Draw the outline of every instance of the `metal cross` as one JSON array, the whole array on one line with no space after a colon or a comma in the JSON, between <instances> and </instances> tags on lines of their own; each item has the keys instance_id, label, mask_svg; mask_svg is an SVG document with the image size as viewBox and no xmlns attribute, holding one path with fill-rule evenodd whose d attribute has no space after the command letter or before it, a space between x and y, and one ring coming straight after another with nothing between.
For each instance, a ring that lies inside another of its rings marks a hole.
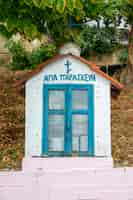
<instances>
[{"instance_id":1,"label":"metal cross","mask_svg":"<svg viewBox=\"0 0 133 200\"><path fill-rule=\"evenodd\" d=\"M67 71L66 72L67 74L73 70L69 67L73 64L71 62L70 63L68 59L65 64L66 68L67 66Z\"/></svg>"}]
</instances>

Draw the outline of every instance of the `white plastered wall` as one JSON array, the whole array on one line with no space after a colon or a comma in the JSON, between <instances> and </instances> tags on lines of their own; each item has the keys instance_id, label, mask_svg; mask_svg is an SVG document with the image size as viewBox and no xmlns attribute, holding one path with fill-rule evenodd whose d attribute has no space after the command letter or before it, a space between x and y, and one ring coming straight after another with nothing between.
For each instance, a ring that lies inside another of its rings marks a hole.
<instances>
[{"instance_id":1,"label":"white plastered wall","mask_svg":"<svg viewBox=\"0 0 133 200\"><path fill-rule=\"evenodd\" d=\"M76 59L70 56L66 56L66 57L59 60L46 66L40 73L36 75L28 81L27 80L26 87L26 125L25 132L26 136L25 147L25 156L41 156L42 140L42 124L43 112L42 114L43 108L43 84L62 84L66 83L71 84L69 83L78 84L94 84L94 103L95 115L94 113L95 121L95 126L94 130L95 140L95 156L106 156L111 157L111 132L110 128L111 124L110 119L110 81L107 80L91 70L90 70L88 66ZM54 74L58 75L61 74L66 73L65 69L64 64L67 59L72 63L72 74L96 74L96 82L76 81L49 81L48 83L44 83L44 75L49 74Z\"/></svg>"}]
</instances>

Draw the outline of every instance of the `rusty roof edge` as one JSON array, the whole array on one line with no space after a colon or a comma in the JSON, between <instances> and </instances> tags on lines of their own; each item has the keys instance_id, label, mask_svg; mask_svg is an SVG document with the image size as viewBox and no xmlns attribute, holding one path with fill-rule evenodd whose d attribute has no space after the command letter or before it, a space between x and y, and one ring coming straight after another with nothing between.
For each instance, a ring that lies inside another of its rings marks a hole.
<instances>
[{"instance_id":1,"label":"rusty roof edge","mask_svg":"<svg viewBox=\"0 0 133 200\"><path fill-rule=\"evenodd\" d=\"M110 81L111 81L112 85L114 85L117 89L122 90L124 87L125 86L118 81L112 78L112 77L100 70L100 68L96 66L93 62L89 61L84 58L80 56L80 57L70 54L66 54L62 55L58 54L56 56L50 59L49 59L38 65L37 66L36 68L29 72L28 73L27 77L25 77L21 80L18 80L14 85L14 87L18 87L24 84L25 84L25 82L32 78L35 75L41 71L44 67L58 59L63 58L67 56L71 56L76 59L79 60L90 67L90 70L91 68L93 72L94 71L106 79Z\"/></svg>"},{"instance_id":2,"label":"rusty roof edge","mask_svg":"<svg viewBox=\"0 0 133 200\"><path fill-rule=\"evenodd\" d=\"M97 65L90 61L89 61L82 57L78 57L74 55L71 56L76 57L74 58L78 59L82 62L88 65L92 70L93 71L94 71L99 74L106 79L110 81L111 81L112 85L113 85L119 89L120 89L120 90L124 88L124 85L122 84L118 81L102 71L100 69Z\"/></svg>"}]
</instances>

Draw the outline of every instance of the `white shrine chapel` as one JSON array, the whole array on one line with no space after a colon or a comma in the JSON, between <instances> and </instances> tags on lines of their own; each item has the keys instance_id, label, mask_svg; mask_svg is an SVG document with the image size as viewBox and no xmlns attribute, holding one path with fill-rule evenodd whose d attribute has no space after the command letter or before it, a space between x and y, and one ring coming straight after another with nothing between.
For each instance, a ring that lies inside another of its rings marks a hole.
<instances>
[{"instance_id":1,"label":"white shrine chapel","mask_svg":"<svg viewBox=\"0 0 133 200\"><path fill-rule=\"evenodd\" d=\"M70 54L69 44L67 46L68 54L60 55L43 63L36 69L30 73L28 79L26 82L26 136L25 157L42 156L53 156L60 157L58 156L97 157L106 157L111 158L111 115L110 111L111 97L111 86L117 91L121 90L124 87L118 82L103 72L94 64L78 56L79 52L78 51L74 54ZM61 52L63 54L66 50L66 45L64 50L62 47Z\"/></svg>"},{"instance_id":2,"label":"white shrine chapel","mask_svg":"<svg viewBox=\"0 0 133 200\"><path fill-rule=\"evenodd\" d=\"M113 168L113 162L111 144L111 94L118 95L124 86L99 69L96 65L80 56L80 49L72 43L68 43L60 48L59 54L53 58L48 60L41 64L35 69L27 74L28 75L17 83L18 88L25 84L26 97L25 98L25 156L22 163L22 172L10 172L0 173L0 200L28 200L29 198L33 200L88 200L133 200L133 168Z\"/></svg>"}]
</instances>

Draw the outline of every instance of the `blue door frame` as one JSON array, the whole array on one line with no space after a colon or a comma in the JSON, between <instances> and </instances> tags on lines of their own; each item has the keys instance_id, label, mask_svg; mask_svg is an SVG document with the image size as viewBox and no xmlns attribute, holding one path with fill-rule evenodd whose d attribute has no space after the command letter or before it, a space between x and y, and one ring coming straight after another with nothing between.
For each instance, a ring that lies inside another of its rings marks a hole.
<instances>
[{"instance_id":1,"label":"blue door frame","mask_svg":"<svg viewBox=\"0 0 133 200\"><path fill-rule=\"evenodd\" d=\"M43 121L42 140L42 157L43 155L56 156L71 156L72 154L72 115L77 114L87 114L88 116L88 152L86 153L80 153L79 151L79 156L94 156L94 86L91 84L87 85L71 84L48 84L43 86ZM52 114L64 114L64 151L63 153L59 152L49 152L48 149L48 117L49 113ZM49 103L49 90L64 90L65 94L65 107L64 111L62 110L58 111L58 110L53 111L49 111L48 107ZM72 91L75 90L84 90L82 89L88 90L88 104L89 106L87 111L85 110L75 110L77 111L72 110ZM67 130L69 127L69 131Z\"/></svg>"}]
</instances>

